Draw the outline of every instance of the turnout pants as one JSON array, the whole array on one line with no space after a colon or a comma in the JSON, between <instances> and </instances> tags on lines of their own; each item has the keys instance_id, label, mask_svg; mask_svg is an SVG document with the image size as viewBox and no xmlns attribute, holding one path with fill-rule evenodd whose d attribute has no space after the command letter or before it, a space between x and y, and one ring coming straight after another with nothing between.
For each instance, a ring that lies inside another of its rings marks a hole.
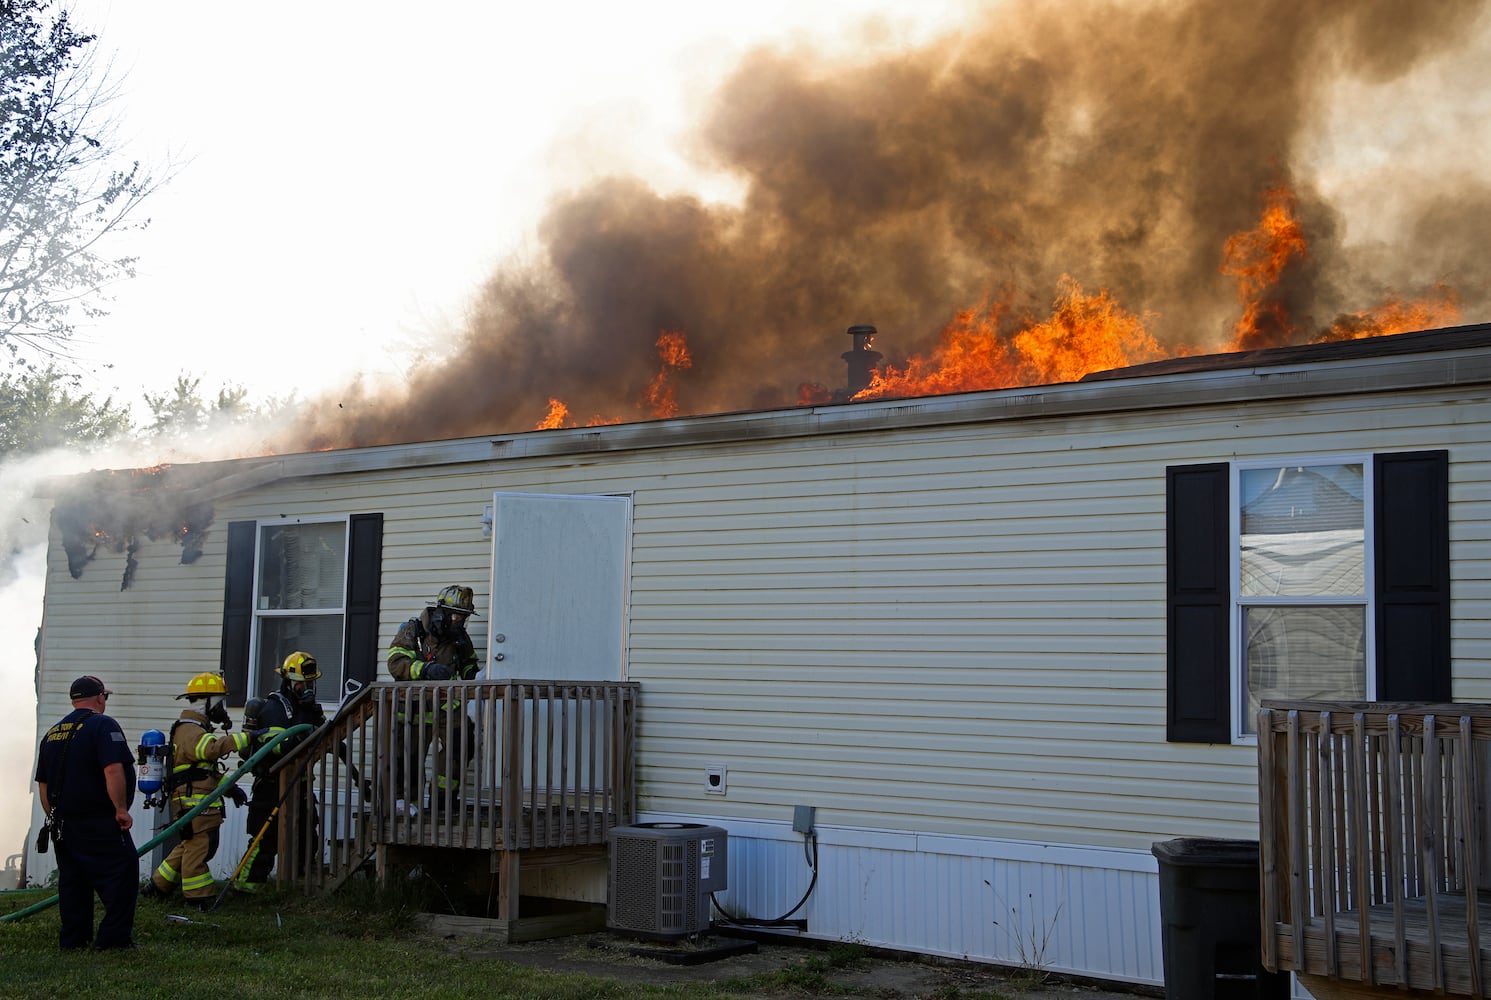
<instances>
[{"instance_id":1,"label":"turnout pants","mask_svg":"<svg viewBox=\"0 0 1491 1000\"><path fill-rule=\"evenodd\" d=\"M193 820L177 844L157 868L151 878L156 888L165 895L170 895L179 883L186 899L212 899L214 895L214 880L207 863L215 856L219 841L219 828L224 820L221 808L205 810ZM178 818L188 810L178 809L173 818Z\"/></svg>"},{"instance_id":2,"label":"turnout pants","mask_svg":"<svg viewBox=\"0 0 1491 1000\"><path fill-rule=\"evenodd\" d=\"M467 756L474 744L475 729L458 701L443 703L437 711L416 701L410 703L408 715L397 714L391 748L392 755L393 799L418 804L424 795L424 763L433 745L434 751L434 780L429 804L435 808L446 808L458 802Z\"/></svg>"},{"instance_id":3,"label":"turnout pants","mask_svg":"<svg viewBox=\"0 0 1491 1000\"><path fill-rule=\"evenodd\" d=\"M239 891L249 893L258 892L265 888L275 867L279 851L281 818L285 815L287 802L276 813L276 806L280 804L280 787L279 776L255 777L251 792L247 815L248 855L246 865L241 864L233 886ZM309 780L301 778L289 795L299 795L300 821L296 833L300 851L305 852L310 838L318 828L316 805Z\"/></svg>"}]
</instances>

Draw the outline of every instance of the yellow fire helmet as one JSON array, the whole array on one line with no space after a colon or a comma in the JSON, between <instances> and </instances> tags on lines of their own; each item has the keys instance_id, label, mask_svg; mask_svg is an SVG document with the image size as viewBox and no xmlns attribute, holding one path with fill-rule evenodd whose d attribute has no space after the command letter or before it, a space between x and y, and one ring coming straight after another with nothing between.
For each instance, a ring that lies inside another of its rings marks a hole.
<instances>
[{"instance_id":1,"label":"yellow fire helmet","mask_svg":"<svg viewBox=\"0 0 1491 1000\"><path fill-rule=\"evenodd\" d=\"M281 677L292 682L307 682L317 679L320 675L315 657L308 653L301 651L294 651L286 657L278 671Z\"/></svg>"},{"instance_id":2,"label":"yellow fire helmet","mask_svg":"<svg viewBox=\"0 0 1491 1000\"><path fill-rule=\"evenodd\" d=\"M226 684L221 675L211 672L203 672L197 674L189 680L183 693L177 695L176 699L203 697L211 695L227 695Z\"/></svg>"}]
</instances>

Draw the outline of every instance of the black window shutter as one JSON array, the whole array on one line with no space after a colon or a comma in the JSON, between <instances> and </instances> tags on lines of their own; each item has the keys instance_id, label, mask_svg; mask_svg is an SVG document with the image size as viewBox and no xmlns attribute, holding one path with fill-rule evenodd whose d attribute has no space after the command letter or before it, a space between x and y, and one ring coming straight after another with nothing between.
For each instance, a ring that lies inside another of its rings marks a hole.
<instances>
[{"instance_id":1,"label":"black window shutter","mask_svg":"<svg viewBox=\"0 0 1491 1000\"><path fill-rule=\"evenodd\" d=\"M1231 741L1229 628L1231 605L1229 578L1229 466L1225 463L1168 467L1166 526L1167 552L1167 740L1173 742L1226 743Z\"/></svg>"},{"instance_id":2,"label":"black window shutter","mask_svg":"<svg viewBox=\"0 0 1491 1000\"><path fill-rule=\"evenodd\" d=\"M1445 702L1451 701L1449 544L1448 537L1448 451L1379 454L1375 456L1374 521L1376 596L1377 700Z\"/></svg>"},{"instance_id":3,"label":"black window shutter","mask_svg":"<svg viewBox=\"0 0 1491 1000\"><path fill-rule=\"evenodd\" d=\"M378 642L381 578L381 557L383 518L381 513L354 514L350 517L347 610L344 656L345 677L367 683L376 682L380 648Z\"/></svg>"},{"instance_id":4,"label":"black window shutter","mask_svg":"<svg viewBox=\"0 0 1491 1000\"><path fill-rule=\"evenodd\" d=\"M240 707L245 701L249 674L249 653L252 623L253 579L256 532L256 521L237 521L229 523L228 530L220 667L229 695L229 704Z\"/></svg>"}]
</instances>

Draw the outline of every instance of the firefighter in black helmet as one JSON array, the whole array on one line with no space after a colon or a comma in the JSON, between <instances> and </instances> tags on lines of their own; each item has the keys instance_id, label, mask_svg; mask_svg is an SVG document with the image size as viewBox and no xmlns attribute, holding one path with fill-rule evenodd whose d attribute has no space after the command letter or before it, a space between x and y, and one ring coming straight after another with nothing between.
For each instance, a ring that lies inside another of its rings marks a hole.
<instances>
[{"instance_id":1,"label":"firefighter in black helmet","mask_svg":"<svg viewBox=\"0 0 1491 1000\"><path fill-rule=\"evenodd\" d=\"M248 809L247 830L250 846L246 866L241 864L233 885L237 892L254 893L262 890L274 866L279 841L275 810L281 799L280 775L272 772L273 767L309 735L303 734L279 742L268 756L256 764ZM288 655L276 671L282 679L280 688L263 699L251 699L244 707L244 726L265 741L288 729L301 724L320 726L325 722L325 713L316 696L315 683L320 674L315 657L303 651L295 651ZM303 822L296 834L302 844L318 824L310 778L306 773L289 793L302 795L299 814Z\"/></svg>"},{"instance_id":2,"label":"firefighter in black helmet","mask_svg":"<svg viewBox=\"0 0 1491 1000\"><path fill-rule=\"evenodd\" d=\"M394 814L412 814L422 793L420 783L424 759L432 743L436 746L433 805L438 809L458 804L465 763L462 747L470 747L473 740L472 728L458 700L443 697L440 703L398 700L392 752ZM476 615L472 588L455 584L442 589L419 616L403 623L386 654L389 673L397 681L474 680L479 668L477 653L465 627L468 618ZM405 704L418 706L405 712Z\"/></svg>"}]
</instances>

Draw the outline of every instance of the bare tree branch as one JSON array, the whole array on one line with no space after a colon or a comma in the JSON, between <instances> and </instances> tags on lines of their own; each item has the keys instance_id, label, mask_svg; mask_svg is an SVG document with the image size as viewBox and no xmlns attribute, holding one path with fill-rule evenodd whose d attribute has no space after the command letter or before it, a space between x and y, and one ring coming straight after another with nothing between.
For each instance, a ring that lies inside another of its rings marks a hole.
<instances>
[{"instance_id":1,"label":"bare tree branch","mask_svg":"<svg viewBox=\"0 0 1491 1000\"><path fill-rule=\"evenodd\" d=\"M134 275L135 258L105 252L109 235L149 224L135 216L143 201L162 184L137 162L122 162L111 146L111 123L104 111L113 93L106 71L95 66L92 47L97 37L74 30L67 10L52 11L54 0L0 0L0 342L16 357L23 349L51 357L66 356L79 314L92 317L106 314L104 289L111 283Z\"/></svg>"}]
</instances>

